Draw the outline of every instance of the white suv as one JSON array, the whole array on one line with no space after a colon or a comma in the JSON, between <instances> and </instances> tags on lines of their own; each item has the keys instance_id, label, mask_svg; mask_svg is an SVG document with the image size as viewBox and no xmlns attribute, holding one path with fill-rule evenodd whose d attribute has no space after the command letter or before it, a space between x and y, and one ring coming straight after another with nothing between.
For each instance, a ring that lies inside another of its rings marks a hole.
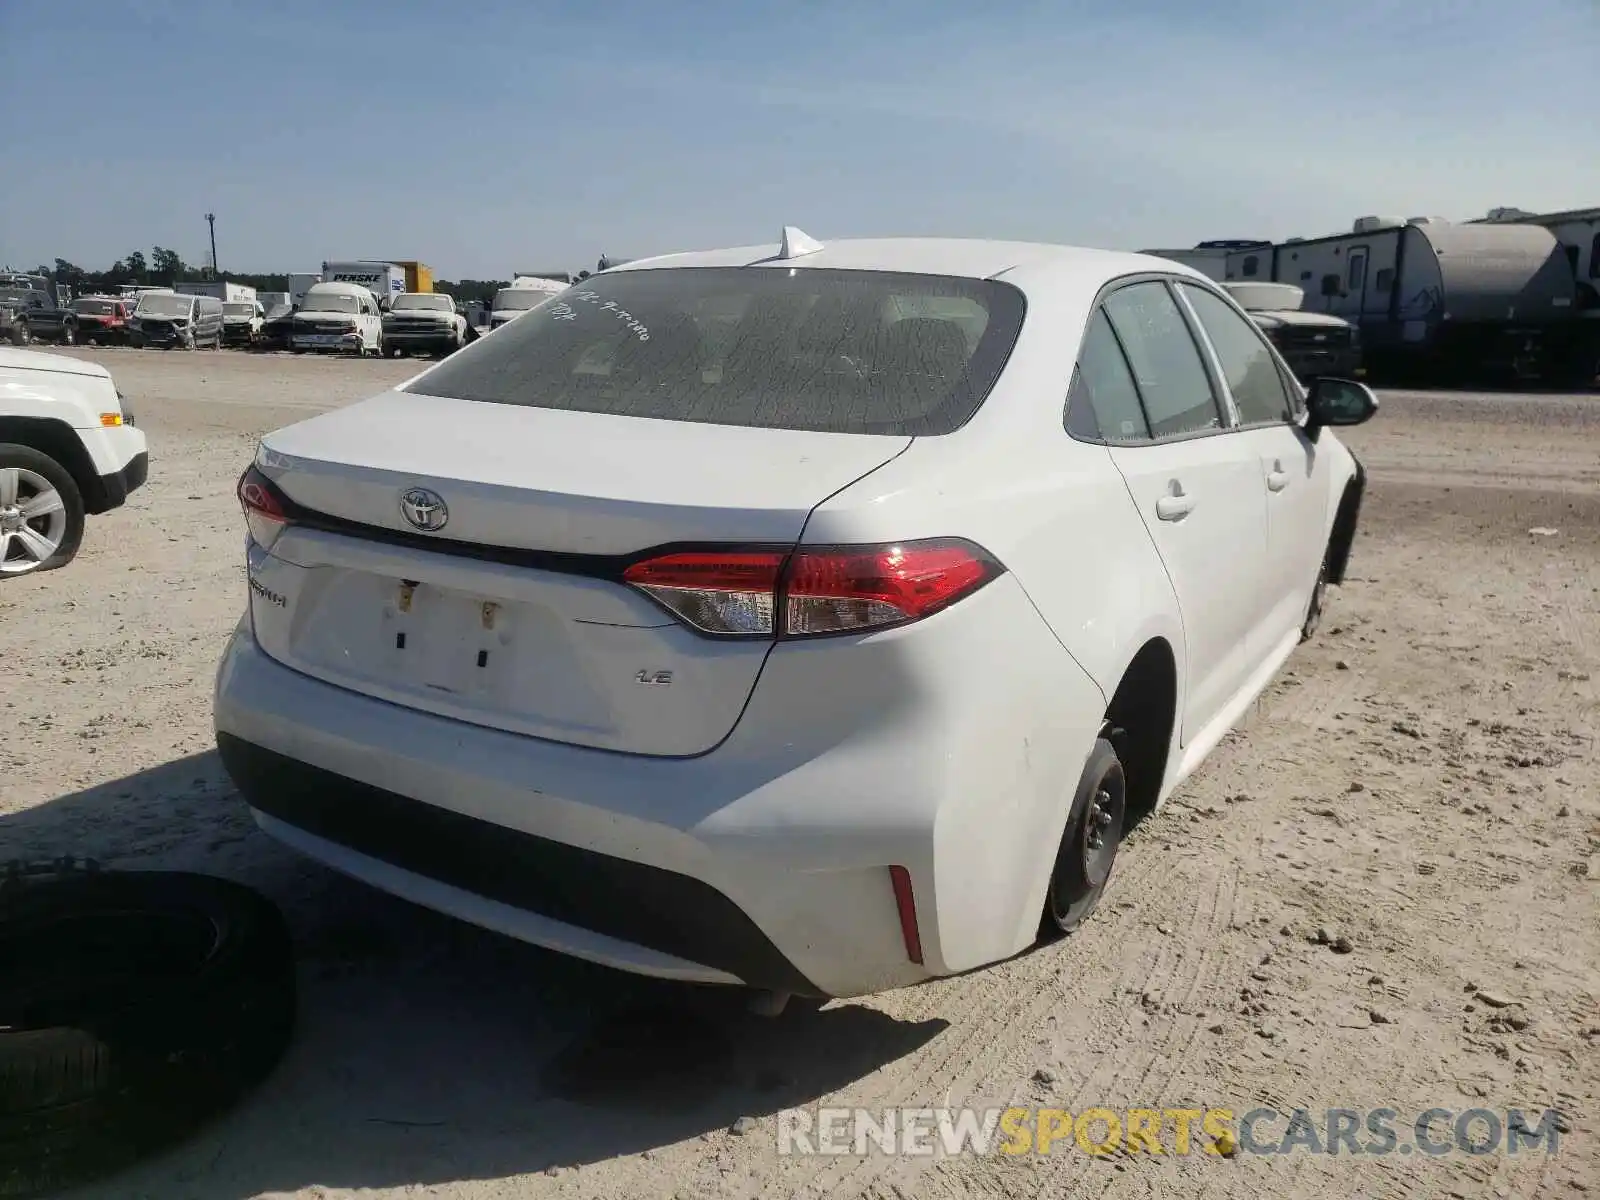
<instances>
[{"instance_id":1,"label":"white suv","mask_svg":"<svg viewBox=\"0 0 1600 1200\"><path fill-rule=\"evenodd\" d=\"M214 715L221 757L264 829L305 853L390 892L522 939L639 973L825 997L868 993L989 964L1076 926L1100 899L1124 828L1192 773L1315 623L1326 585L1343 579L1365 474L1327 427L1365 421L1377 400L1361 383L1324 379L1305 393L1251 320L1215 283L1168 260L1091 250L985 241L881 240L819 244L791 228L780 244L634 261L587 280L392 391L269 434L238 487L248 526L248 608L219 667Z\"/></svg>"},{"instance_id":2,"label":"white suv","mask_svg":"<svg viewBox=\"0 0 1600 1200\"><path fill-rule=\"evenodd\" d=\"M122 505L130 492L144 484L148 468L147 441L105 367L65 356L0 348L0 580L60 567L75 557L83 535L86 514L101 514Z\"/></svg>"}]
</instances>

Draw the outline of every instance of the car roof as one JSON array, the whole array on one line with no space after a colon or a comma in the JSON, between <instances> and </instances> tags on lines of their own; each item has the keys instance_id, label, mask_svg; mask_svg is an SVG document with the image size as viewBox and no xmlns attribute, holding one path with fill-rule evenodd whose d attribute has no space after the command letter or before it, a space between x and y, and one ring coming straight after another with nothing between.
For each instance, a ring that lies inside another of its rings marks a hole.
<instances>
[{"instance_id":1,"label":"car roof","mask_svg":"<svg viewBox=\"0 0 1600 1200\"><path fill-rule=\"evenodd\" d=\"M780 246L771 244L671 254L630 261L607 270L606 275L665 268L753 266L886 271L986 279L1003 278L1024 286L1047 281L1098 285L1118 276L1152 271L1205 278L1200 272L1165 259L1133 253L1044 243L956 238L875 238L825 241L820 249L786 258L780 257Z\"/></svg>"}]
</instances>

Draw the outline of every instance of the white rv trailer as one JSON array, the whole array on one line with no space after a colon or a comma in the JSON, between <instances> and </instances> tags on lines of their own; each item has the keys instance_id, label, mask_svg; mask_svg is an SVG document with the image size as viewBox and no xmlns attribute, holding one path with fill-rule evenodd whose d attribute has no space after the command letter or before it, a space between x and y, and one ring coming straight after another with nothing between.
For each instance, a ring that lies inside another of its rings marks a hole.
<instances>
[{"instance_id":1,"label":"white rv trailer","mask_svg":"<svg viewBox=\"0 0 1600 1200\"><path fill-rule=\"evenodd\" d=\"M1477 219L1473 224L1502 223L1536 224L1549 229L1561 243L1581 290L1587 288L1591 298L1589 307L1600 307L1600 207L1538 214L1512 207L1499 207L1491 210L1485 217Z\"/></svg>"},{"instance_id":2,"label":"white rv trailer","mask_svg":"<svg viewBox=\"0 0 1600 1200\"><path fill-rule=\"evenodd\" d=\"M1517 223L1453 223L1437 217L1390 218L1360 217L1348 232L1316 238L1290 240L1270 248L1270 267L1261 278L1299 286L1305 293L1304 310L1337 315L1358 325L1373 373L1423 374L1441 381L1466 375L1545 374L1573 353L1576 290L1574 278L1556 236L1543 226Z\"/></svg>"},{"instance_id":3,"label":"white rv trailer","mask_svg":"<svg viewBox=\"0 0 1600 1200\"><path fill-rule=\"evenodd\" d=\"M1258 278L1262 263L1270 259L1271 241L1239 239L1205 241L1187 249L1144 249L1138 253L1160 257L1186 265L1219 282L1234 277L1229 274L1230 264L1237 262L1243 270L1247 266L1244 278Z\"/></svg>"}]
</instances>

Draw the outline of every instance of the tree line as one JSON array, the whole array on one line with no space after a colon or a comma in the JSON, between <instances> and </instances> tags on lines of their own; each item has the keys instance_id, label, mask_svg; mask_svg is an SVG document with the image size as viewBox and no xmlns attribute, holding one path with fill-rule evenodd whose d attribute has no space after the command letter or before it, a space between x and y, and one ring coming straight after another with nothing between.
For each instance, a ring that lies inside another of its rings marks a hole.
<instances>
[{"instance_id":1,"label":"tree line","mask_svg":"<svg viewBox=\"0 0 1600 1200\"><path fill-rule=\"evenodd\" d=\"M55 258L53 266L39 265L33 273L48 276L54 283L70 287L75 296L123 285L173 286L177 283L222 280L254 287L259 291L284 292L289 290L287 273L212 272L210 268L186 263L176 251L155 245L149 254L136 250L117 260L108 269L97 271L89 270L61 258ZM434 291L448 294L458 301L479 301L488 304L497 290L508 285L509 281L468 279L453 281L435 278Z\"/></svg>"}]
</instances>

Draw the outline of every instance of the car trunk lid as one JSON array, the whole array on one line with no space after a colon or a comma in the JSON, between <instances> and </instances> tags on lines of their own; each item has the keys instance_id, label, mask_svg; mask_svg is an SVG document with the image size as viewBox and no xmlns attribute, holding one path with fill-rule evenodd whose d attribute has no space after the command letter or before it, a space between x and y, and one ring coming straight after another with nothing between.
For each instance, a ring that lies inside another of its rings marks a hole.
<instances>
[{"instance_id":1,"label":"car trunk lid","mask_svg":"<svg viewBox=\"0 0 1600 1200\"><path fill-rule=\"evenodd\" d=\"M389 701L482 725L622 752L689 756L712 748L733 729L772 643L768 639L714 640L697 635L621 579L621 566L652 548L693 543L793 545L815 505L904 451L910 438L782 431L571 412L392 392L278 431L264 439L257 465L305 519L283 531L267 553L251 550L251 607L258 639L266 653L309 675Z\"/></svg>"}]
</instances>

